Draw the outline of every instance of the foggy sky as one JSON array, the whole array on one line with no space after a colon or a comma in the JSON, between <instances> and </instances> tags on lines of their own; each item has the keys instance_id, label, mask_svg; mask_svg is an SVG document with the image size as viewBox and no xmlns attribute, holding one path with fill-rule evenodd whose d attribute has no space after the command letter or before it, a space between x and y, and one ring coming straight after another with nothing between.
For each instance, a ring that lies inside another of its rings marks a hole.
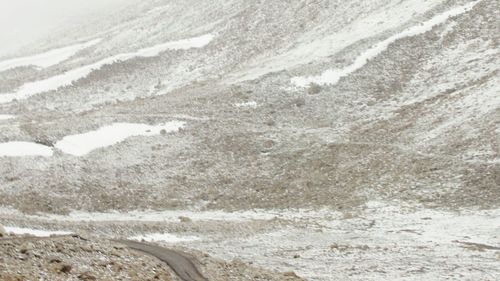
<instances>
[{"instance_id":1,"label":"foggy sky","mask_svg":"<svg viewBox=\"0 0 500 281\"><path fill-rule=\"evenodd\" d=\"M24 45L44 37L60 24L72 22L79 22L87 16L94 14L102 14L116 6L131 0L0 0L0 56L13 52Z\"/></svg>"}]
</instances>

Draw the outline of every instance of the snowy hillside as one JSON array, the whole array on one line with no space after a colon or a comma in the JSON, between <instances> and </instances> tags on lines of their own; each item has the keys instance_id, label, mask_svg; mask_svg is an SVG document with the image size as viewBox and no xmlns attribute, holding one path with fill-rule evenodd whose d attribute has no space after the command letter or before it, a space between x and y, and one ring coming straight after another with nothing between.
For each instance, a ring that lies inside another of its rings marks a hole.
<instances>
[{"instance_id":1,"label":"snowy hillside","mask_svg":"<svg viewBox=\"0 0 500 281\"><path fill-rule=\"evenodd\" d=\"M309 280L365 280L369 279L432 280L452 279L485 280L500 278L498 250L475 252L456 241L465 241L500 247L500 51L500 3L495 0L351 0L245 1L241 0L179 1L148 0L123 6L110 15L95 16L83 24L63 26L35 43L0 58L0 223L12 228L31 227L38 231L51 230L81 232L104 237L125 236L174 243L226 259L239 258L265 268L292 271ZM190 217L188 225L170 218Z\"/></svg>"}]
</instances>

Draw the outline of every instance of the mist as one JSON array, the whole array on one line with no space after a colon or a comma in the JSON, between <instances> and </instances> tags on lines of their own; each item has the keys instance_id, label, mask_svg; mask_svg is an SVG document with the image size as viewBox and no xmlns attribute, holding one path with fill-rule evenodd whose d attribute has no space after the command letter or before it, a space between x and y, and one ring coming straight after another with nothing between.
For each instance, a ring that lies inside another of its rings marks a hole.
<instances>
[{"instance_id":1,"label":"mist","mask_svg":"<svg viewBox=\"0 0 500 281\"><path fill-rule=\"evenodd\" d=\"M68 24L80 22L90 15L103 15L110 12L115 8L126 3L130 3L133 0L14 0L0 0L0 57L18 51L21 47L47 36L54 29L63 24Z\"/></svg>"}]
</instances>

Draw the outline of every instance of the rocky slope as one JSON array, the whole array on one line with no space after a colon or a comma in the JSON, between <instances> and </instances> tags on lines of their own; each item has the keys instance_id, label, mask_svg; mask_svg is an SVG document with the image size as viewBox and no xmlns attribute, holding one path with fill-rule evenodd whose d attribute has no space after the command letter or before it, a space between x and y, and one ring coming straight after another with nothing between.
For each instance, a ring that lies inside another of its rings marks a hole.
<instances>
[{"instance_id":1,"label":"rocky slope","mask_svg":"<svg viewBox=\"0 0 500 281\"><path fill-rule=\"evenodd\" d=\"M129 249L122 244L96 238L91 239L78 237L32 238L15 236L0 239L0 251L2 255L0 266L0 280L10 281L17 280L82 280L86 281L97 280L181 280L165 263L145 254ZM222 261L201 253L191 254L199 260L198 265L210 280L286 280L291 281L300 279L292 272L282 273L270 272L247 264L238 260L227 262Z\"/></svg>"},{"instance_id":2,"label":"rocky slope","mask_svg":"<svg viewBox=\"0 0 500 281\"><path fill-rule=\"evenodd\" d=\"M45 221L37 222L30 214L73 216L75 211L101 213L145 211L188 210L196 212L266 210L287 212L291 210L327 210L332 218L343 220L343 214L364 214L365 208L374 202L410 206L412 210L433 209L437 212L496 212L500 206L500 47L499 2L492 0L470 1L466 0L286 1L148 1L122 8L107 17L94 19L87 24L59 30L46 39L0 61L46 53L54 49L100 40L54 64L35 67L28 64L0 71L0 114L13 117L0 120L0 155L15 142L35 143L50 151L51 156L0 157L0 222L46 227ZM173 121L185 122L179 130L157 133L149 129L77 157L61 149L60 142L67 137L88 134L116 123L159 125ZM237 225L243 236L278 231L296 224L298 234L312 225L284 218L279 221L252 219ZM173 225L163 222L159 229L209 236L228 231L236 225L222 218L213 228L208 221L187 230L182 223ZM308 264L302 272L313 280L328 280L329 269L313 270L307 262L298 257L295 262L276 265L282 271ZM111 235L97 224L75 226L62 219L48 226ZM476 235L491 244L500 225L495 220ZM156 231L149 215L128 224L137 231ZM233 248L229 244L221 248L200 243L197 248L222 255ZM362 271L360 279L371 275L384 276L383 272ZM319 263L327 261L325 251L315 257ZM120 233L124 227L114 225L109 229ZM238 233L228 232L225 238L238 237Z\"/></svg>"}]
</instances>

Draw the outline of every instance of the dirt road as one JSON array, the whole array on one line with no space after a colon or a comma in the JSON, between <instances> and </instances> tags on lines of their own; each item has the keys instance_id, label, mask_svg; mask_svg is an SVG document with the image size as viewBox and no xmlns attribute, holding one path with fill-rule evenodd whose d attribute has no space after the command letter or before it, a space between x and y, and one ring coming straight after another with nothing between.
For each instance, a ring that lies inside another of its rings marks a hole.
<instances>
[{"instance_id":1,"label":"dirt road","mask_svg":"<svg viewBox=\"0 0 500 281\"><path fill-rule=\"evenodd\" d=\"M111 240L125 245L132 249L151 255L167 263L180 278L185 281L209 281L199 271L194 264L192 260L183 253L151 244L147 243L140 242L128 240Z\"/></svg>"}]
</instances>

